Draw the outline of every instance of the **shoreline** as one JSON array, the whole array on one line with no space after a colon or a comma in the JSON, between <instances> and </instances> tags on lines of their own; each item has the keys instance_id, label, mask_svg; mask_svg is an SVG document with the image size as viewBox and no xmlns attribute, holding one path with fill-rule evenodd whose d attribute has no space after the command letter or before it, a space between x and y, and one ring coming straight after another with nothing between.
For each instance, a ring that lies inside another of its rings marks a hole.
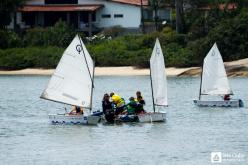
<instances>
[{"instance_id":1,"label":"shoreline","mask_svg":"<svg viewBox=\"0 0 248 165\"><path fill-rule=\"evenodd\" d=\"M134 67L130 66L127 66L123 67L96 67L95 70L95 75L98 76L137 76L148 75L150 74L150 70L146 68L147 69L138 69ZM20 70L5 71L1 71L0 69L0 75L42 75L47 76L52 75L55 70L56 69L38 69L29 68ZM185 72L196 69L199 69L199 67L182 68L178 68L171 67L167 68L166 67L166 72L167 76L178 76L184 73Z\"/></svg>"},{"instance_id":2,"label":"shoreline","mask_svg":"<svg viewBox=\"0 0 248 165\"><path fill-rule=\"evenodd\" d=\"M95 75L98 76L137 76L148 75L150 74L150 70L148 68L144 69L138 69L134 67L130 66L126 66L122 67L96 67L95 70ZM227 73L228 77L248 77L248 58L244 59L230 62L225 62L225 66ZM192 77L200 76L201 72L201 68L199 67L192 67L182 68L168 67L167 69L166 67L166 72L167 76L175 77L180 76L194 76ZM30 68L26 69L19 70L5 71L1 71L0 69L0 76L3 75L48 75L46 76L52 75L55 69L37 69Z\"/></svg>"}]
</instances>

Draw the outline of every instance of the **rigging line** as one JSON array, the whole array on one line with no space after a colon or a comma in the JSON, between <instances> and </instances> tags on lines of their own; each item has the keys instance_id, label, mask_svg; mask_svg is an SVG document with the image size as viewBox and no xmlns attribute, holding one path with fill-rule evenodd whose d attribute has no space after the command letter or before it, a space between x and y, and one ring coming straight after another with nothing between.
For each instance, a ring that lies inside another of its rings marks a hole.
<instances>
[{"instance_id":1,"label":"rigging line","mask_svg":"<svg viewBox=\"0 0 248 165\"><path fill-rule=\"evenodd\" d=\"M202 87L202 83L203 73L203 69L204 61L203 61L202 65L201 69L202 68L200 80L200 84L199 95L198 99L200 100L201 98L202 92L201 94Z\"/></svg>"},{"instance_id":2,"label":"rigging line","mask_svg":"<svg viewBox=\"0 0 248 165\"><path fill-rule=\"evenodd\" d=\"M88 64L85 54L82 43L81 38L79 35L78 36L80 43L83 53L86 64L89 74L92 84L92 88L94 88L93 77L91 75Z\"/></svg>"},{"instance_id":3,"label":"rigging line","mask_svg":"<svg viewBox=\"0 0 248 165\"><path fill-rule=\"evenodd\" d=\"M27 105L22 106L24 107L27 108L25 107L30 107L30 106L35 104L40 101L42 101L40 99Z\"/></svg>"}]
</instances>

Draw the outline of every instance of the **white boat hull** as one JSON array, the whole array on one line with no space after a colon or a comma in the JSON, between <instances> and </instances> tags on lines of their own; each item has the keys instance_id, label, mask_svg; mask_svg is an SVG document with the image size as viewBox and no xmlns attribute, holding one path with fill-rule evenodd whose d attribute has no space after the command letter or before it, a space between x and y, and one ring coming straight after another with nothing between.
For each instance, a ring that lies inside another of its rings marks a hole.
<instances>
[{"instance_id":1,"label":"white boat hull","mask_svg":"<svg viewBox=\"0 0 248 165\"><path fill-rule=\"evenodd\" d=\"M76 115L60 114L49 114L49 119L51 123L56 124L79 124L92 125L96 125L99 121L100 117L98 116L92 116Z\"/></svg>"},{"instance_id":2,"label":"white boat hull","mask_svg":"<svg viewBox=\"0 0 248 165\"><path fill-rule=\"evenodd\" d=\"M242 100L229 100L223 101L225 100L215 101L199 100L194 100L194 104L201 107L242 107L243 105L243 104Z\"/></svg>"},{"instance_id":3,"label":"white boat hull","mask_svg":"<svg viewBox=\"0 0 248 165\"><path fill-rule=\"evenodd\" d=\"M165 122L166 120L166 113L161 113L158 112L154 113L148 113L140 114L138 115L139 121L140 122Z\"/></svg>"}]
</instances>

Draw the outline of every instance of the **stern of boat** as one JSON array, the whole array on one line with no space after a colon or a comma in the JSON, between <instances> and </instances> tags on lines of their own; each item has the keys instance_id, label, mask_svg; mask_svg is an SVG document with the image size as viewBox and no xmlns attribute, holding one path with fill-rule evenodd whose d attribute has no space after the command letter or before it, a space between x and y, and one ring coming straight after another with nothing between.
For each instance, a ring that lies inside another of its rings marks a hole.
<instances>
[{"instance_id":1,"label":"stern of boat","mask_svg":"<svg viewBox=\"0 0 248 165\"><path fill-rule=\"evenodd\" d=\"M193 100L195 105L202 107L242 107L243 105L243 101L241 100L221 100L217 101L205 100Z\"/></svg>"},{"instance_id":2,"label":"stern of boat","mask_svg":"<svg viewBox=\"0 0 248 165\"><path fill-rule=\"evenodd\" d=\"M95 125L99 123L101 117L100 116L96 116L92 115L87 117L88 123L90 125Z\"/></svg>"},{"instance_id":3,"label":"stern of boat","mask_svg":"<svg viewBox=\"0 0 248 165\"><path fill-rule=\"evenodd\" d=\"M139 121L140 122L165 122L166 120L166 113L144 113L146 114L142 114L138 115Z\"/></svg>"}]
</instances>

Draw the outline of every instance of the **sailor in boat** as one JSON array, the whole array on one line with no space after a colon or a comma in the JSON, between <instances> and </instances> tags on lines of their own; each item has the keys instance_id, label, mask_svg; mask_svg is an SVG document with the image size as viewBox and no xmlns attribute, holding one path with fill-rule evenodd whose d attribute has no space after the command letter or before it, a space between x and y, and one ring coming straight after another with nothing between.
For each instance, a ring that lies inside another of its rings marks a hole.
<instances>
[{"instance_id":1,"label":"sailor in boat","mask_svg":"<svg viewBox=\"0 0 248 165\"><path fill-rule=\"evenodd\" d=\"M225 100L223 101L229 101L231 99L229 94L225 94L227 95L224 95L223 99Z\"/></svg>"},{"instance_id":2,"label":"sailor in boat","mask_svg":"<svg viewBox=\"0 0 248 165\"><path fill-rule=\"evenodd\" d=\"M114 104L116 109L115 110L115 115L119 115L120 114L124 111L125 107L125 102L123 98L122 98L118 95L113 92L112 93L111 91L110 96Z\"/></svg>"},{"instance_id":3,"label":"sailor in boat","mask_svg":"<svg viewBox=\"0 0 248 165\"><path fill-rule=\"evenodd\" d=\"M135 97L131 97L129 98L129 102L130 103L126 104L127 110L126 111L128 115L132 115L135 114L137 109L138 105L134 98Z\"/></svg>"},{"instance_id":4,"label":"sailor in boat","mask_svg":"<svg viewBox=\"0 0 248 165\"><path fill-rule=\"evenodd\" d=\"M144 107L145 103L145 100L143 98L143 96L142 96L140 91L137 91L136 94L137 98L135 100L137 103L136 112L135 110L136 114L145 113Z\"/></svg>"},{"instance_id":5,"label":"sailor in boat","mask_svg":"<svg viewBox=\"0 0 248 165\"><path fill-rule=\"evenodd\" d=\"M105 119L108 121L106 122L113 123L115 118L115 114L113 108L112 102L109 101L110 97L107 93L105 94L104 94L102 102L103 115L104 113Z\"/></svg>"},{"instance_id":6,"label":"sailor in boat","mask_svg":"<svg viewBox=\"0 0 248 165\"><path fill-rule=\"evenodd\" d=\"M72 109L70 113L68 114L71 115L81 115L85 112L83 112L83 107L76 106L72 106Z\"/></svg>"},{"instance_id":7,"label":"sailor in boat","mask_svg":"<svg viewBox=\"0 0 248 165\"><path fill-rule=\"evenodd\" d=\"M138 107L138 103L135 101L134 97L130 97L129 99L129 103L127 104L126 105L126 110L122 112L122 115L119 115L119 119L123 122L134 122L138 121L138 118L136 114L135 115L136 111L137 107Z\"/></svg>"}]
</instances>

